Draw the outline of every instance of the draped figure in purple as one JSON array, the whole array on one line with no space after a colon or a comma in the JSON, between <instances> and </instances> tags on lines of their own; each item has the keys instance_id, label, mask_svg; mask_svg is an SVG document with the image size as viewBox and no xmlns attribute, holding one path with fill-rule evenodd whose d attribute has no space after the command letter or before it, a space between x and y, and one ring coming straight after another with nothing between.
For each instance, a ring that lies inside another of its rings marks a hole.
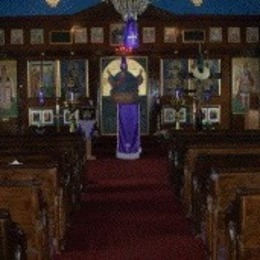
<instances>
[{"instance_id":1,"label":"draped figure in purple","mask_svg":"<svg viewBox=\"0 0 260 260\"><path fill-rule=\"evenodd\" d=\"M120 159L139 159L141 151L140 132L140 105L137 99L132 99L134 100L126 102L122 101L117 103L117 140L116 157ZM138 87L142 84L143 80L143 70L140 70L139 76L135 76L129 72L125 57L122 57L120 68L120 72L113 76L108 70L109 75L108 80L112 88L111 91L111 95L122 94L138 96Z\"/></svg>"}]
</instances>

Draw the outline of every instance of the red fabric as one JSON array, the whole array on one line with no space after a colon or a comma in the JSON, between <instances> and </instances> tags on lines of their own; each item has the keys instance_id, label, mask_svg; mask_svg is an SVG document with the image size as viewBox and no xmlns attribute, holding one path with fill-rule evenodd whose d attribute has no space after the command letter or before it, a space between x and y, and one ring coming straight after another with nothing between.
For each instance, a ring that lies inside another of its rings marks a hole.
<instances>
[{"instance_id":1,"label":"red fabric","mask_svg":"<svg viewBox=\"0 0 260 260\"><path fill-rule=\"evenodd\" d=\"M82 197L82 209L73 216L73 223L68 233L66 250L61 255L57 255L54 259L101 260L165 260L169 259L184 260L195 259L206 260L203 242L192 234L190 221L186 219L182 211L182 205L174 195L172 190L168 183L168 163L165 158L145 157L134 161L126 161L113 158L105 158L87 162L86 187L85 193Z\"/></svg>"}]
</instances>

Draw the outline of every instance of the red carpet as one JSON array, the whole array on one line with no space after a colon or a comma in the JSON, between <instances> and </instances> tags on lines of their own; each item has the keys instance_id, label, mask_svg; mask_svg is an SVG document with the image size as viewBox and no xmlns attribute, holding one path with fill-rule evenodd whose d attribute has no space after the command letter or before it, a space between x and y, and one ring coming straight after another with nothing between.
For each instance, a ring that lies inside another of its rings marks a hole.
<instances>
[{"instance_id":1,"label":"red carpet","mask_svg":"<svg viewBox=\"0 0 260 260\"><path fill-rule=\"evenodd\" d=\"M73 223L67 235L67 245L65 251L54 258L58 260L62 259L111 260L165 260L169 259L184 260L201 260L205 259L203 242L192 234L190 222L184 216L181 205L174 196L168 181L168 166L167 159L161 156L150 156L146 154L141 159L132 161L121 160L111 157L99 158L95 161L87 161L86 188L85 193L82 197L82 208L73 218Z\"/></svg>"}]
</instances>

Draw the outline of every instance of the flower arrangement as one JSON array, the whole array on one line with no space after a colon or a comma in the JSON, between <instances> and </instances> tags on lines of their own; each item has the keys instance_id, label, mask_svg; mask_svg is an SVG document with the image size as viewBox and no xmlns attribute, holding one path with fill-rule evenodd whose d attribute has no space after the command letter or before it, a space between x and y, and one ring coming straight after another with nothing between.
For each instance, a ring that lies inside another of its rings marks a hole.
<instances>
[{"instance_id":1,"label":"flower arrangement","mask_svg":"<svg viewBox=\"0 0 260 260\"><path fill-rule=\"evenodd\" d=\"M170 139L171 135L168 129L161 129L163 130L159 130L154 133L153 136L155 136L159 141L168 140Z\"/></svg>"},{"instance_id":2,"label":"flower arrangement","mask_svg":"<svg viewBox=\"0 0 260 260\"><path fill-rule=\"evenodd\" d=\"M204 66L202 70L199 69L197 65L193 70L192 72L194 77L197 79L201 80L205 80L209 78L210 74L210 69L208 67Z\"/></svg>"}]
</instances>

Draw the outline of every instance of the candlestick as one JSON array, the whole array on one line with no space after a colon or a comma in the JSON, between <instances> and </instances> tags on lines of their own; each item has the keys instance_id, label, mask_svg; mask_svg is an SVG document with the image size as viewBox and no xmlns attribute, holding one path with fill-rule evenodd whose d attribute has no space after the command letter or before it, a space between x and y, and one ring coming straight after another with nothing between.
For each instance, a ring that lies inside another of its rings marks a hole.
<instances>
[{"instance_id":1,"label":"candlestick","mask_svg":"<svg viewBox=\"0 0 260 260\"><path fill-rule=\"evenodd\" d=\"M57 102L56 104L56 115L59 116L60 112L60 106Z\"/></svg>"},{"instance_id":2,"label":"candlestick","mask_svg":"<svg viewBox=\"0 0 260 260\"><path fill-rule=\"evenodd\" d=\"M59 100L57 97L56 101L56 105L55 109L56 111L55 110L56 114L56 128L57 132L60 132L60 109Z\"/></svg>"}]
</instances>

